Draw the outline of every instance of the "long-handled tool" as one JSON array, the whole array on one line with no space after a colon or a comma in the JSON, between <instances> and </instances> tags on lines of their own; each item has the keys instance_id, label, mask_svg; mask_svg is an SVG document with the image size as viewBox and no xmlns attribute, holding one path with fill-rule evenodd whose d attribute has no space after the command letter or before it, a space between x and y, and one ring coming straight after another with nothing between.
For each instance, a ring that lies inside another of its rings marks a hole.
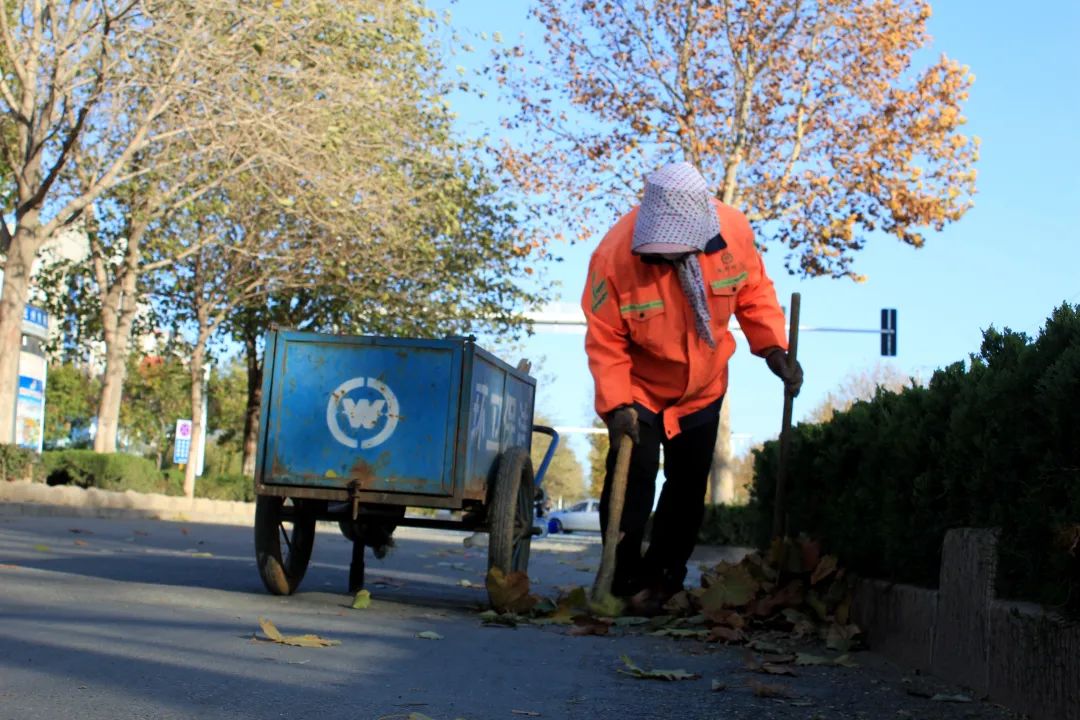
<instances>
[{"instance_id":1,"label":"long-handled tool","mask_svg":"<svg viewBox=\"0 0 1080 720\"><path fill-rule=\"evenodd\" d=\"M621 518L623 513L630 461L633 448L633 440L625 433L620 439L609 498L607 521L603 542L602 558L591 594L591 602L599 608L609 608L613 604L611 591L616 565L616 547L620 539L621 527Z\"/></svg>"},{"instance_id":2,"label":"long-handled tool","mask_svg":"<svg viewBox=\"0 0 1080 720\"><path fill-rule=\"evenodd\" d=\"M785 504L788 458L790 450L790 438L794 396L788 389L785 382L783 415L777 476L775 490L772 534L773 538L783 538L787 534ZM792 294L789 324L789 338L787 360L790 369L796 364L801 296L797 292Z\"/></svg>"}]
</instances>

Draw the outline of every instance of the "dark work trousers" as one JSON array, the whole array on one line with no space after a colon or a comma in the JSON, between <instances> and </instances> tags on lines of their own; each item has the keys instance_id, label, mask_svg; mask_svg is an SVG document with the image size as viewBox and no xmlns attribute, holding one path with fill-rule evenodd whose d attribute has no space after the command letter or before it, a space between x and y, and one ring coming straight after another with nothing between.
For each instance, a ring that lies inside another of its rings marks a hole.
<instances>
[{"instance_id":1,"label":"dark work trousers","mask_svg":"<svg viewBox=\"0 0 1080 720\"><path fill-rule=\"evenodd\" d=\"M705 494L712 461L719 420L719 416L669 439L663 439L659 418L654 425L639 422L639 442L635 444L630 463L621 529L625 536L616 549L616 569L613 587L613 594L628 595L647 585L660 584L673 591L681 589L687 570L686 565L694 548L704 512ZM661 444L664 448L664 482L653 520L650 545L643 559L641 551L645 528L653 505ZM601 531L606 529L612 480L617 456L617 448L612 447L607 456L606 473L600 506Z\"/></svg>"}]
</instances>

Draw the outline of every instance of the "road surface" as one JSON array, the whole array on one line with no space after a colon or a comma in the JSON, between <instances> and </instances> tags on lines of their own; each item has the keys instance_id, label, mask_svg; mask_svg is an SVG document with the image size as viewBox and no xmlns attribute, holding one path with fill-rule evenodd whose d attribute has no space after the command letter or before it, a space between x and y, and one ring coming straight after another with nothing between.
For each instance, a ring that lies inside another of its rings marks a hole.
<instances>
[{"instance_id":1,"label":"road surface","mask_svg":"<svg viewBox=\"0 0 1080 720\"><path fill-rule=\"evenodd\" d=\"M489 627L477 618L486 598L483 590L461 586L462 579L483 586L485 550L463 548L464 533L402 529L389 557L367 563L372 607L354 611L345 592L350 546L333 528L320 527L310 568L298 595L278 598L265 593L254 565L251 528L154 521L0 516L0 720L114 720L122 718L313 718L318 720L426 717L436 720L511 720L530 717L598 719L665 718L842 720L889 718L1002 720L1010 715L989 704L934 701L927 696L962 692L908 674L870 653L856 653L859 668L798 667L794 677L763 676L745 669L745 650L621 629L607 637L570 637L565 627ZM554 595L556 586L589 585L599 554L598 538L574 536L536 541L530 570L537 591ZM269 618L286 634L314 633L341 643L327 648L293 647L255 639L260 615ZM618 672L623 654L646 668L680 669L701 675L700 679L671 682L638 679ZM781 697L758 697L762 692L762 683ZM436 632L442 639L419 639L424 631Z\"/></svg>"}]
</instances>

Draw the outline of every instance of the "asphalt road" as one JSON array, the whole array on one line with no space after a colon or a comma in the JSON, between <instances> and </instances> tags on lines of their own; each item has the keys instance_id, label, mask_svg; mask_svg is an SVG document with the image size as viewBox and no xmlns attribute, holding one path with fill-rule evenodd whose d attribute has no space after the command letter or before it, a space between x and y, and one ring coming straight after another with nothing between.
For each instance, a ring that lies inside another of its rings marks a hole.
<instances>
[{"instance_id":1,"label":"asphalt road","mask_svg":"<svg viewBox=\"0 0 1080 720\"><path fill-rule=\"evenodd\" d=\"M415 713L438 720L467 719L562 718L797 719L802 720L1007 718L1005 711L983 703L951 703L915 696L961 692L903 672L870 653L856 653L859 668L798 667L794 677L763 676L744 669L745 650L618 629L608 637L569 637L565 627L489 627L476 617L485 602L484 590L462 587L462 579L483 586L485 550L463 548L464 533L400 530L396 549L384 560L368 562L369 610L353 610L345 593L350 545L334 530L319 531L310 568L299 593L286 599L266 594L255 568L250 528L140 520L98 520L55 517L0 517L0 720L113 720L121 718L229 718L404 719ZM536 591L554 595L556 586L589 585L599 555L597 539L576 536L537 541L530 570ZM292 647L256 639L258 616L268 617L286 634L314 633L342 644L325 648ZM639 679L617 672L622 654L647 668L680 669L700 674L700 679L672 682ZM754 684L771 686L780 697L758 697ZM423 631L436 631L442 640L418 639ZM712 691L714 679L726 688Z\"/></svg>"}]
</instances>

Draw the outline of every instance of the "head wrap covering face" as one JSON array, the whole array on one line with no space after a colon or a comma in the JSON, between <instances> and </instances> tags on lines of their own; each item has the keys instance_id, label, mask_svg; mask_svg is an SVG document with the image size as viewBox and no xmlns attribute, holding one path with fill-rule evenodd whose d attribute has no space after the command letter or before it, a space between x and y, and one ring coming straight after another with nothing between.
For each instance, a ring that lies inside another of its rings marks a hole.
<instances>
[{"instance_id":1,"label":"head wrap covering face","mask_svg":"<svg viewBox=\"0 0 1080 720\"><path fill-rule=\"evenodd\" d=\"M710 347L716 347L711 328L711 318L699 256L709 241L720 234L720 222L707 183L698 171L689 163L681 162L663 166L646 177L644 197L636 217L632 240L632 253L640 255L669 255L675 253L688 253L673 262L685 295L694 311L696 328L699 335Z\"/></svg>"}]
</instances>

